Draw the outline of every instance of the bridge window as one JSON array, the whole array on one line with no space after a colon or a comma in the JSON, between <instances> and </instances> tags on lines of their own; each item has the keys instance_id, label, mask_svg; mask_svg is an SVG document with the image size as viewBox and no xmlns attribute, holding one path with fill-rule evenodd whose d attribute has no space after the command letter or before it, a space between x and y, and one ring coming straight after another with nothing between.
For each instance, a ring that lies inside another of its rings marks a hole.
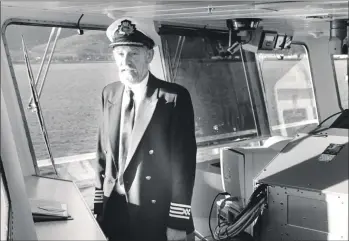
<instances>
[{"instance_id":1,"label":"bridge window","mask_svg":"<svg viewBox=\"0 0 349 241\"><path fill-rule=\"evenodd\" d=\"M348 85L349 87L348 80L348 55L335 55L332 57L333 61L336 84L338 95L340 105L342 109L348 109Z\"/></svg>"},{"instance_id":2,"label":"bridge window","mask_svg":"<svg viewBox=\"0 0 349 241\"><path fill-rule=\"evenodd\" d=\"M116 68L108 40L102 27L98 30L86 29L83 35L78 35L76 29L55 27L54 32L52 27L42 26L16 25L14 24L7 27L5 36L8 44L8 49L13 65L14 75L18 88L20 99L29 131L32 144L41 175L55 177L35 108L29 108L29 101L31 97L31 91L29 83L22 45L21 35L23 35L29 56L29 60L33 71L34 79L38 76L48 41L51 35L51 40L36 89L39 94L42 85L42 91L39 99L49 140L51 150L59 178L74 180L77 184L90 207L92 208L94 188L94 170L91 165L96 161L95 154L97 143L97 131L101 108L101 94L104 86L118 80ZM156 49L155 63L161 66L159 53ZM54 51L49 65L47 64L54 46ZM160 76L161 72L158 67L154 74ZM58 33L57 42L53 43ZM44 86L42 84L45 76Z\"/></svg>"},{"instance_id":3,"label":"bridge window","mask_svg":"<svg viewBox=\"0 0 349 241\"><path fill-rule=\"evenodd\" d=\"M318 117L314 91L307 50L304 45L292 44L291 49L284 53L279 54L273 53L258 53L257 56L264 89L264 94L269 120L271 135L293 136L303 128L311 126L315 127L318 123Z\"/></svg>"},{"instance_id":4,"label":"bridge window","mask_svg":"<svg viewBox=\"0 0 349 241\"><path fill-rule=\"evenodd\" d=\"M204 32L200 32L200 30L173 29L169 25L168 28L160 29L160 33L162 40L162 46L166 65L167 75L167 80L173 82L177 83L187 88L191 95L193 104L195 117L196 137L199 146L203 145L218 144L229 142L245 138L253 137L257 135L256 122L251 102L249 86L246 77L240 51L231 56L225 56L224 50L228 42L228 35L218 33Z\"/></svg>"}]
</instances>

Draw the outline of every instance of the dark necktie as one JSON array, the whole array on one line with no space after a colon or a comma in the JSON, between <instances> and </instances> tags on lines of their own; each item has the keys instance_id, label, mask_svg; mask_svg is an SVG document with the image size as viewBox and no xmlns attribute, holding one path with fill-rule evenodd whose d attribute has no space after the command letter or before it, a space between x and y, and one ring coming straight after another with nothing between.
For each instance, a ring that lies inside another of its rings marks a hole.
<instances>
[{"instance_id":1,"label":"dark necktie","mask_svg":"<svg viewBox=\"0 0 349 241\"><path fill-rule=\"evenodd\" d=\"M131 135L134 124L135 109L133 96L134 96L133 92L128 88L127 87L124 94L126 95L124 99L126 103L125 103L123 111L124 118L123 120L123 124L121 132L120 154L119 157L119 184L123 186L123 174L127 157L128 152L130 144Z\"/></svg>"}]
</instances>

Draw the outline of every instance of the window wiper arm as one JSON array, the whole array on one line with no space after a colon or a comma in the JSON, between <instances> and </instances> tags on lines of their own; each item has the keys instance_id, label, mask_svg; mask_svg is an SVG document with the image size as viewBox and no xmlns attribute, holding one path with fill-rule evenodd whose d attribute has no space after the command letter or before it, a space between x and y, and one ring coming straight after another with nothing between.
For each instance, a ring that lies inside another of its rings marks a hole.
<instances>
[{"instance_id":1,"label":"window wiper arm","mask_svg":"<svg viewBox=\"0 0 349 241\"><path fill-rule=\"evenodd\" d=\"M22 44L24 56L25 64L26 62L27 72L28 76L31 90L33 96L33 100L36 107L37 116L38 118L41 130L44 137L45 142L50 159L56 175L58 175L55 165L49 142L49 139L43 116L42 111L40 104L39 99L34 80L34 78L32 70L30 63L27 49L24 41L23 34L22 37Z\"/></svg>"},{"instance_id":2,"label":"window wiper arm","mask_svg":"<svg viewBox=\"0 0 349 241\"><path fill-rule=\"evenodd\" d=\"M61 28L58 28L50 55L48 61L47 66L45 70L44 76L42 82L42 83L39 89L38 96L40 98L44 84L45 84L46 78L50 65L52 58L56 45L58 38L61 32ZM44 62L46 58L48 49L51 43L51 40L56 28L54 26L51 31L47 45L42 59L41 64L39 69L38 74L35 80L34 84L35 88L39 83L39 79L41 74ZM33 102L33 95L31 95L28 106L29 109L35 108L35 106Z\"/></svg>"},{"instance_id":3,"label":"window wiper arm","mask_svg":"<svg viewBox=\"0 0 349 241\"><path fill-rule=\"evenodd\" d=\"M175 81L177 74L178 69L180 64L181 56L181 55L183 48L185 40L185 36L180 36L178 41L176 50L174 58L174 62L172 67L173 71L172 70L173 76L172 75L173 80L171 81Z\"/></svg>"}]
</instances>

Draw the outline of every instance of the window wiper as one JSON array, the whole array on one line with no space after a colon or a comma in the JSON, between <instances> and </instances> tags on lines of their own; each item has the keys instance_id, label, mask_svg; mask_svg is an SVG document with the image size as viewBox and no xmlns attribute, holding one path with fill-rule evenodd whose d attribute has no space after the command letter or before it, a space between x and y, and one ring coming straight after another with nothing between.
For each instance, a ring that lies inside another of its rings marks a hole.
<instances>
[{"instance_id":1,"label":"window wiper","mask_svg":"<svg viewBox=\"0 0 349 241\"><path fill-rule=\"evenodd\" d=\"M167 63L169 66L168 71L169 77L169 81L174 82L176 78L178 69L180 64L181 56L185 40L185 36L179 36L175 53L172 60L171 56L172 58L169 48L168 43L169 42L165 41L164 46L165 59L167 59Z\"/></svg>"},{"instance_id":2,"label":"window wiper","mask_svg":"<svg viewBox=\"0 0 349 241\"><path fill-rule=\"evenodd\" d=\"M173 81L175 81L177 74L178 69L180 64L181 56L181 55L183 48L185 40L185 36L180 36L178 42L174 58L174 62L172 67L173 71Z\"/></svg>"},{"instance_id":3,"label":"window wiper","mask_svg":"<svg viewBox=\"0 0 349 241\"><path fill-rule=\"evenodd\" d=\"M61 32L61 28L58 28L52 48L45 71L41 86L40 86L38 94L39 99L40 98L42 91L50 65L52 58L56 45L58 38ZM56 29L56 27L53 27L51 31L47 45L45 50L37 76L34 83L35 89L38 85L39 79L41 74L44 62L46 58L48 49L51 43L51 40L54 33ZM35 108L35 104L33 102L33 95L31 95L28 106L29 109L33 109Z\"/></svg>"},{"instance_id":4,"label":"window wiper","mask_svg":"<svg viewBox=\"0 0 349 241\"><path fill-rule=\"evenodd\" d=\"M22 44L24 56L25 64L26 62L27 72L28 76L34 104L36 109L37 115L40 125L41 130L44 137L45 142L50 159L56 175L58 175L55 165L49 142L49 139L43 116L42 111L39 100L39 97L36 88L34 80L33 72L30 63L28 53L24 40L23 35L22 36Z\"/></svg>"}]
</instances>

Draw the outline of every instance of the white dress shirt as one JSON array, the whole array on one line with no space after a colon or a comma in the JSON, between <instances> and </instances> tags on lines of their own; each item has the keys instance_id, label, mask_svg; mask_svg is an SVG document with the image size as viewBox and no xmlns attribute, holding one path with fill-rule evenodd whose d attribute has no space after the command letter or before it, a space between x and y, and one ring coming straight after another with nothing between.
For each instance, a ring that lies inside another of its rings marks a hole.
<instances>
[{"instance_id":1,"label":"white dress shirt","mask_svg":"<svg viewBox=\"0 0 349 241\"><path fill-rule=\"evenodd\" d=\"M148 82L149 76L149 72L148 72L145 78L138 84L131 85L127 87L131 89L134 94L133 99L134 99L135 109L135 122L136 124L137 116L140 104L145 95L146 91L146 87ZM120 185L118 180L117 179L116 186L116 191L120 194L124 195L125 193L124 185ZM122 100L122 110L126 108L126 101L127 95L125 94L126 90L126 86L125 87ZM120 126L120 134L123 127L123 122L124 118L123 111L121 111ZM120 138L119 143L121 143L121 134L119 138ZM119 155L120 153L120 146L119 148ZM119 157L120 159L120 154Z\"/></svg>"}]
</instances>

